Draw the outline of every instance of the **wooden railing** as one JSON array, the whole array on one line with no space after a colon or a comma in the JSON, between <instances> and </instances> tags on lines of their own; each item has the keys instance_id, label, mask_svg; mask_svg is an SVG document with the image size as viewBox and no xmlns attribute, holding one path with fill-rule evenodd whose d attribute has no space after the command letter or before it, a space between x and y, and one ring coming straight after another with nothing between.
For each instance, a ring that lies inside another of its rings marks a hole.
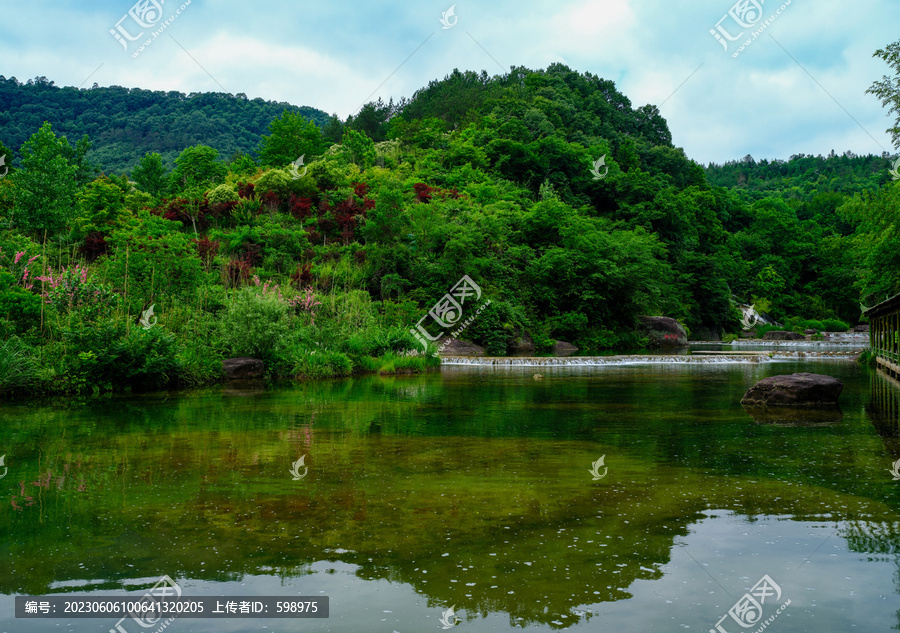
<instances>
[{"instance_id":1,"label":"wooden railing","mask_svg":"<svg viewBox=\"0 0 900 633\"><path fill-rule=\"evenodd\" d=\"M886 370L895 377L900 377L900 294L895 296L877 305L867 309L864 313L870 320L870 344L879 366Z\"/></svg>"}]
</instances>

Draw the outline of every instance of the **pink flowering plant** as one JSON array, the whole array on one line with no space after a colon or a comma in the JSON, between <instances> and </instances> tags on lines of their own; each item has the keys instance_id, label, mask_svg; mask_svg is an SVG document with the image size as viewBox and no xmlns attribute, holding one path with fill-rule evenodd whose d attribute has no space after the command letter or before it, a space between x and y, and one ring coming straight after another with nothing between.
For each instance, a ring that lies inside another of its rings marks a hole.
<instances>
[{"instance_id":1,"label":"pink flowering plant","mask_svg":"<svg viewBox=\"0 0 900 633\"><path fill-rule=\"evenodd\" d=\"M298 313L310 315L310 325L315 325L314 320L318 309L322 304L316 298L311 286L306 287L302 292L287 300L282 293L278 284L272 284L271 280L262 283L258 275L253 275L252 280L256 287L261 289L261 294L263 297L272 296L277 296L279 301L285 304L289 309L290 313L294 314Z\"/></svg>"},{"instance_id":2,"label":"pink flowering plant","mask_svg":"<svg viewBox=\"0 0 900 633\"><path fill-rule=\"evenodd\" d=\"M11 261L6 262L5 266L9 272L13 275L17 285L27 290L32 290L35 278L34 273L30 268L33 264L40 256L36 255L31 256L30 258L26 257L27 252L23 250L14 253L11 258ZM0 261L8 259L3 252L3 248L0 248Z\"/></svg>"},{"instance_id":3,"label":"pink flowering plant","mask_svg":"<svg viewBox=\"0 0 900 633\"><path fill-rule=\"evenodd\" d=\"M41 300L31 289L33 285L33 277L29 267L37 257L26 258L25 250L8 255L0 249L0 337L6 337L13 334L27 331L40 323L41 309Z\"/></svg>"},{"instance_id":4,"label":"pink flowering plant","mask_svg":"<svg viewBox=\"0 0 900 633\"><path fill-rule=\"evenodd\" d=\"M42 295L46 304L51 305L61 314L78 311L83 318L89 319L94 318L99 314L101 308L115 305L119 297L112 290L111 285L99 283L94 276L90 275L87 266L76 265L67 267L55 275L52 266L48 275L35 277L44 283L44 290Z\"/></svg>"}]
</instances>

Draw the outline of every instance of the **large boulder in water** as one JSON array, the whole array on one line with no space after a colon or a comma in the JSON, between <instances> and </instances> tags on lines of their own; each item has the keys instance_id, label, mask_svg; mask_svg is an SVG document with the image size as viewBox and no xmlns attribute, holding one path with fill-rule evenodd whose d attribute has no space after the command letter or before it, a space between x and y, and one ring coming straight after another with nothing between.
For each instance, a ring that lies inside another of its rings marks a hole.
<instances>
[{"instance_id":1,"label":"large boulder in water","mask_svg":"<svg viewBox=\"0 0 900 633\"><path fill-rule=\"evenodd\" d=\"M438 354L441 356L485 356L485 349L471 342L446 336L437 341L438 347Z\"/></svg>"},{"instance_id":2,"label":"large boulder in water","mask_svg":"<svg viewBox=\"0 0 900 633\"><path fill-rule=\"evenodd\" d=\"M686 332L679 322L673 318L660 316L638 316L641 327L649 337L649 345L654 347L665 346L686 346L688 343Z\"/></svg>"},{"instance_id":3,"label":"large boulder in water","mask_svg":"<svg viewBox=\"0 0 900 633\"><path fill-rule=\"evenodd\" d=\"M556 341L551 348L551 353L555 356L568 356L578 351L578 348L570 343L563 341Z\"/></svg>"},{"instance_id":4,"label":"large boulder in water","mask_svg":"<svg viewBox=\"0 0 900 633\"><path fill-rule=\"evenodd\" d=\"M799 333L790 331L769 331L764 334L763 340L804 340L805 336Z\"/></svg>"},{"instance_id":5,"label":"large boulder in water","mask_svg":"<svg viewBox=\"0 0 900 633\"><path fill-rule=\"evenodd\" d=\"M532 353L536 349L532 339L526 332L520 332L517 330L514 336L507 340L507 344L508 352L512 354Z\"/></svg>"},{"instance_id":6,"label":"large boulder in water","mask_svg":"<svg viewBox=\"0 0 900 633\"><path fill-rule=\"evenodd\" d=\"M263 378L265 374L265 365L263 361L259 359L246 357L227 358L223 363L226 380L251 380Z\"/></svg>"},{"instance_id":7,"label":"large boulder in water","mask_svg":"<svg viewBox=\"0 0 900 633\"><path fill-rule=\"evenodd\" d=\"M838 399L843 389L843 382L830 376L810 373L794 373L796 374L773 376L759 381L746 392L741 401L745 407L756 406L833 407L838 404Z\"/></svg>"}]
</instances>

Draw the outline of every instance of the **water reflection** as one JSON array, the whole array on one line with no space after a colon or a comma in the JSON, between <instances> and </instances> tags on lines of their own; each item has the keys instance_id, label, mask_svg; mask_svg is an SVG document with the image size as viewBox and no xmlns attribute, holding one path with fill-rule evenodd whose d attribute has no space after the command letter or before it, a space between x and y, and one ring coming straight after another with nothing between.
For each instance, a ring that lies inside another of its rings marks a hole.
<instances>
[{"instance_id":1,"label":"water reflection","mask_svg":"<svg viewBox=\"0 0 900 633\"><path fill-rule=\"evenodd\" d=\"M838 424L843 421L843 412L839 406L814 408L802 407L773 407L748 405L743 404L744 411L758 424L773 424L785 426L817 426Z\"/></svg>"},{"instance_id":2,"label":"water reflection","mask_svg":"<svg viewBox=\"0 0 900 633\"><path fill-rule=\"evenodd\" d=\"M455 368L429 376L317 382L236 399L214 389L173 397L117 398L68 409L9 407L0 409L0 439L8 451L9 476L0 481L0 528L9 565L0 582L3 594L128 589L133 579L168 575L178 580L186 594L330 595L332 617L326 622L304 621L304 631L429 630L450 605L472 631L535 627L586 630L621 622L620 630L662 630L685 625L705 632L765 572L795 601L777 630L847 631L854 623L850 610L865 607L879 626L898 607L896 586L882 563L893 565L900 497L884 467L883 447L862 409L870 397L869 377L857 365L829 363L817 369L845 381L843 423L819 428L755 424L738 405L747 387L768 374L818 368L770 365L547 368L545 381L533 381L533 369ZM239 630L247 624L191 620L193 631ZM11 631L51 630L47 623L1 621ZM99 631L96 619L64 623L72 631ZM597 481L589 470L602 454L607 473ZM849 610L822 619L837 604ZM857 591L851 606L845 591ZM862 588L841 579L858 578Z\"/></svg>"}]
</instances>

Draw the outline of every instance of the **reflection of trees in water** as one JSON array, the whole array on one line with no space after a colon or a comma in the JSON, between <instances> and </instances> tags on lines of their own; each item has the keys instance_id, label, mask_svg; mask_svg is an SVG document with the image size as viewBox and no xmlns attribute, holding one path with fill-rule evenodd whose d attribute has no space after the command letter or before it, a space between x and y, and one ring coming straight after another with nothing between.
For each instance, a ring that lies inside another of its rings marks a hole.
<instances>
[{"instance_id":1,"label":"reflection of trees in water","mask_svg":"<svg viewBox=\"0 0 900 633\"><path fill-rule=\"evenodd\" d=\"M845 539L851 551L867 555L866 560L871 561L893 561L895 566L893 577L895 585L900 594L900 541L900 522L874 521L847 521L841 523L838 529L838 534ZM900 610L897 614L898 625L894 628L900 629Z\"/></svg>"},{"instance_id":2,"label":"reflection of trees in water","mask_svg":"<svg viewBox=\"0 0 900 633\"><path fill-rule=\"evenodd\" d=\"M892 460L900 459L900 382L888 377L881 372L875 371L872 377L870 399L865 408L867 413L884 444L885 448L891 456Z\"/></svg>"},{"instance_id":3,"label":"reflection of trees in water","mask_svg":"<svg viewBox=\"0 0 900 633\"><path fill-rule=\"evenodd\" d=\"M865 409L892 460L900 460L900 383L879 371L874 371L872 377L870 399ZM838 531L846 540L851 551L868 554L871 560L892 560L895 565L894 581L900 593L900 522L877 522L849 521ZM900 629L900 611L897 612L898 624L896 628Z\"/></svg>"},{"instance_id":4,"label":"reflection of trees in water","mask_svg":"<svg viewBox=\"0 0 900 633\"><path fill-rule=\"evenodd\" d=\"M854 552L882 556L882 558L869 557L873 560L899 560L892 557L900 551L900 522L847 521L842 523L838 530L839 535L847 541L849 549Z\"/></svg>"}]
</instances>

